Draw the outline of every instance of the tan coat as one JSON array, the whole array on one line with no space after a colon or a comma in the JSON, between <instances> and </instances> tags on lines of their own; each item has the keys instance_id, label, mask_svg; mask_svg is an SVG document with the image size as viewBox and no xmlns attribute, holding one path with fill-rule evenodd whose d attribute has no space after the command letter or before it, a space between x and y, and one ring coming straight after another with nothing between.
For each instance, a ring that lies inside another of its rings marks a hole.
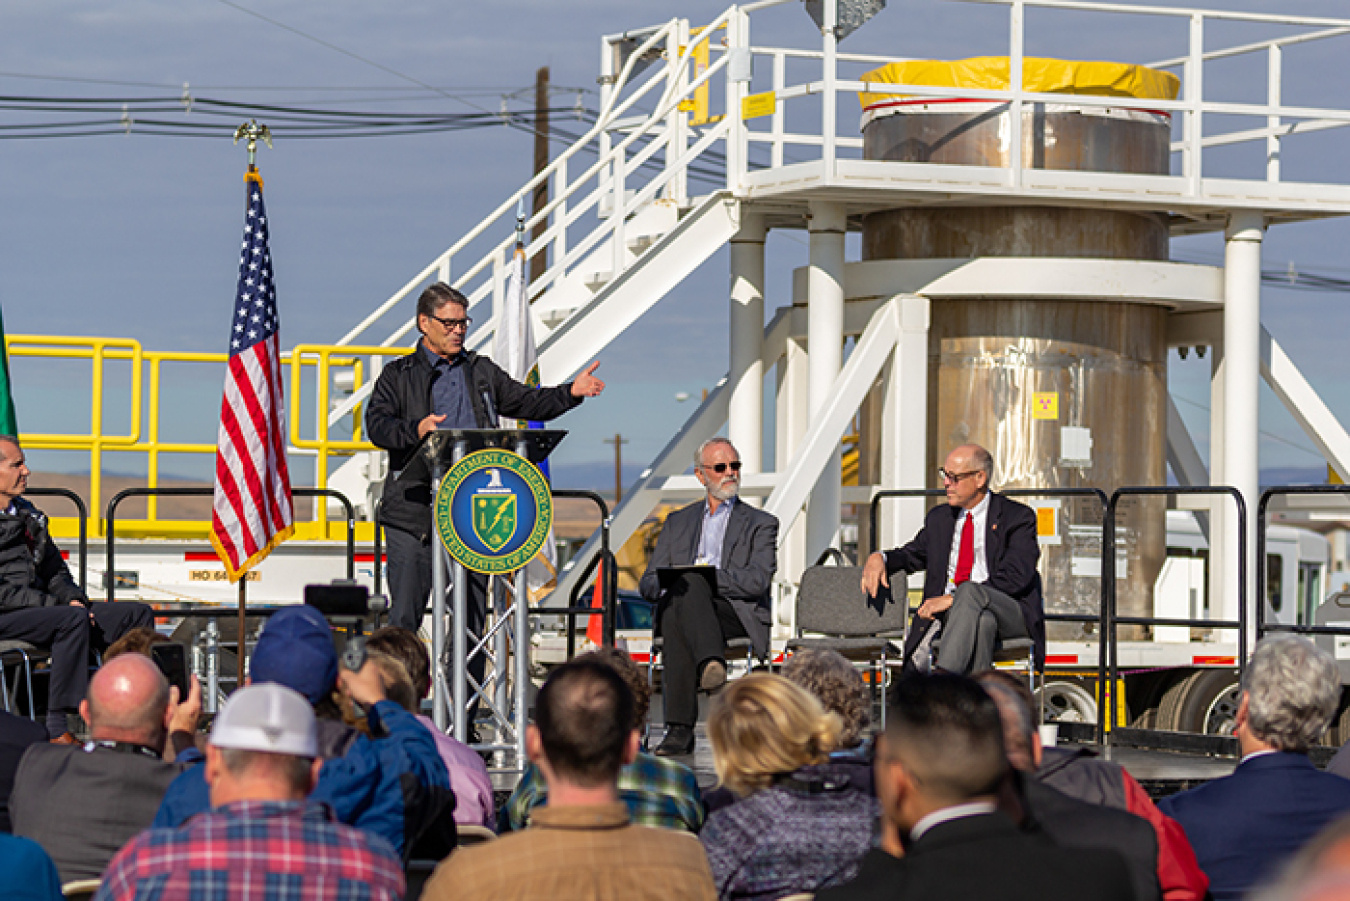
<instances>
[{"instance_id":1,"label":"tan coat","mask_svg":"<svg viewBox=\"0 0 1350 901\"><path fill-rule=\"evenodd\" d=\"M566 898L578 901L716 900L717 895L701 844L692 834L631 825L623 803L577 807L545 807L534 811L530 828L483 844L459 849L438 866L421 896L428 901L456 901Z\"/></svg>"}]
</instances>

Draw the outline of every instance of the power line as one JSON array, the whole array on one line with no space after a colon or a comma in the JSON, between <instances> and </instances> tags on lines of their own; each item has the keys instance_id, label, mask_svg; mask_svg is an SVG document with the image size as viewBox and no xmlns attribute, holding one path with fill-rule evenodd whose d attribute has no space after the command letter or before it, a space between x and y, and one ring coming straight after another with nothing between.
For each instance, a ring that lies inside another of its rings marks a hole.
<instances>
[{"instance_id":1,"label":"power line","mask_svg":"<svg viewBox=\"0 0 1350 901\"><path fill-rule=\"evenodd\" d=\"M1274 433L1264 430L1259 430L1258 434L1269 439L1289 446L1295 449L1316 457L1320 460L1326 460L1321 452L1283 437ZM1179 395L1173 394L1174 399L1206 412L1210 410L1209 406Z\"/></svg>"}]
</instances>

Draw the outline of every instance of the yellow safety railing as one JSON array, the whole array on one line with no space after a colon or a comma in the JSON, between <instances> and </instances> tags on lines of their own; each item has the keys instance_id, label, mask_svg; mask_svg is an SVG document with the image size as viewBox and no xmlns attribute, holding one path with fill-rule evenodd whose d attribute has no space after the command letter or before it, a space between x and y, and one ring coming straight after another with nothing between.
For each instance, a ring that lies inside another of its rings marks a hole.
<instances>
[{"instance_id":1,"label":"yellow safety railing","mask_svg":"<svg viewBox=\"0 0 1350 901\"><path fill-rule=\"evenodd\" d=\"M144 455L147 487L159 487L164 454L215 455L217 444L167 439L160 434L167 418L162 407L164 386L173 376L165 370L186 365L219 367L220 379L200 401L215 409L220 405L226 353L145 351L135 339L26 335L6 335L5 343L16 387L23 385L24 359L88 361L90 390L87 421L73 422L69 432L22 432L23 445L30 450L80 451L88 453L90 536L105 534L103 518L105 470L110 455ZM329 410L335 375L347 375L351 392L361 389L375 359L406 354L407 348L334 346L305 344L282 356L282 365L289 368L289 453L316 459L314 487L327 488L333 460L376 448L361 437L361 404L349 401L334 411ZM160 519L157 498L148 497L145 520L118 519L118 534L130 537L204 538L209 534L210 520ZM303 539L340 539L345 537L345 523L328 523L327 504L316 499L314 520L296 523L295 537ZM114 424L105 422L105 406L113 398L126 400L127 422ZM52 517L53 532L62 537L77 534L75 518ZM330 438L330 428L338 421L350 421L351 438ZM358 523L358 540L371 540L372 523ZM109 364L128 369L125 380L112 379ZM22 393L17 397L22 421Z\"/></svg>"}]
</instances>

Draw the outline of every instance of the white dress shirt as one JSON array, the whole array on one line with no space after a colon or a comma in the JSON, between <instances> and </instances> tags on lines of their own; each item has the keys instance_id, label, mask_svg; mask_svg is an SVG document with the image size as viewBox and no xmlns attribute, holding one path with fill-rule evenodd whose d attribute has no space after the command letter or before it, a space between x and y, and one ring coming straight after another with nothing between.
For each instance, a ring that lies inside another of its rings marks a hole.
<instances>
[{"instance_id":1,"label":"white dress shirt","mask_svg":"<svg viewBox=\"0 0 1350 901\"><path fill-rule=\"evenodd\" d=\"M955 591L954 577L956 570L962 533L967 517L974 516L974 559L970 580L979 583L987 582L989 575L985 551L985 541L990 495L987 491L980 502L971 510L963 509L956 523L948 562L946 586L944 593L950 595Z\"/></svg>"}]
</instances>

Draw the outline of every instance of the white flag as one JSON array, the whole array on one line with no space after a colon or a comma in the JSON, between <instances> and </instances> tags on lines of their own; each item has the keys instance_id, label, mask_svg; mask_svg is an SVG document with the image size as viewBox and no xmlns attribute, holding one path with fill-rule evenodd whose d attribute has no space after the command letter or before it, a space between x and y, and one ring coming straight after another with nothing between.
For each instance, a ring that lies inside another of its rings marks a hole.
<instances>
[{"instance_id":1,"label":"white flag","mask_svg":"<svg viewBox=\"0 0 1350 901\"><path fill-rule=\"evenodd\" d=\"M525 257L523 247L517 246L513 258L507 268L502 309L494 337L493 360L513 379L532 387L539 387L540 381L531 317L525 284ZM553 533L551 528L544 545L526 568L528 594L531 601L537 601L556 586L557 557ZM500 417L500 428L513 429L531 428L530 422ZM547 478L549 472L545 464L541 468Z\"/></svg>"}]
</instances>

